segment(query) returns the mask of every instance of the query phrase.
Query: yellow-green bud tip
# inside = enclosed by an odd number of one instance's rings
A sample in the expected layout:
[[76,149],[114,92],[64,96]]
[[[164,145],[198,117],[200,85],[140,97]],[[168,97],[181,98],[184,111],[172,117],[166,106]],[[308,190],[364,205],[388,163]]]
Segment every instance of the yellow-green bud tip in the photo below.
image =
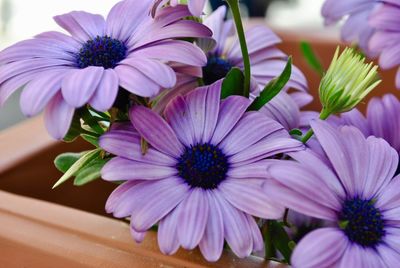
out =
[[378,75],[378,66],[373,63],[366,63],[364,57],[351,48],[345,48],[343,52],[339,55],[339,47],[338,47],[329,68],[321,81],[319,89],[320,99],[324,110],[330,114],[347,112],[352,109],[381,82]]

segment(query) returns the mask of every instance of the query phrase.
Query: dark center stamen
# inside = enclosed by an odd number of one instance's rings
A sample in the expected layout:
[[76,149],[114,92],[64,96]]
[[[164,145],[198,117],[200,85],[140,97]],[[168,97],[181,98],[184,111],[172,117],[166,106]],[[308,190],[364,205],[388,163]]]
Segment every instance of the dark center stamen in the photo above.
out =
[[208,59],[207,65],[203,68],[203,80],[206,85],[209,85],[225,77],[232,68],[233,66],[226,60],[222,58],[215,56],[210,56]]
[[349,199],[344,202],[339,218],[341,227],[349,239],[351,241],[365,247],[376,247],[382,240],[382,238],[385,234],[385,223],[380,210],[375,207],[373,200],[365,200],[358,198]]
[[224,153],[217,147],[206,142],[205,144],[199,144],[186,148],[184,152],[178,160],[177,168],[179,176],[184,179],[186,183],[192,187],[199,187],[205,189],[215,189],[222,181],[226,179],[226,174],[229,168],[228,160]]
[[127,49],[123,42],[112,38],[108,36],[104,36],[102,37],[98,36],[93,39],[86,42],[79,51],[76,56],[77,64],[79,68],[85,68],[91,66],[100,66],[106,68],[104,69],[114,68],[121,60],[125,59],[127,53]]

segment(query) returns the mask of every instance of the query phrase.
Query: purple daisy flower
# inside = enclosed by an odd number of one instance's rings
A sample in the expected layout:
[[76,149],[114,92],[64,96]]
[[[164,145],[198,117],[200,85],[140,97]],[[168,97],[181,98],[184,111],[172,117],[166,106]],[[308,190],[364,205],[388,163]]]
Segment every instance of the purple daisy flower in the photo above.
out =
[[[188,0],[187,3],[188,3],[188,7],[192,15],[195,16],[200,17],[202,14],[205,7],[207,1],[205,0]],[[155,0],[155,1],[152,12],[153,16],[154,16],[159,8],[168,3],[172,6],[174,6],[178,5],[180,1],[178,0]]]
[[175,71],[165,63],[171,61],[196,66],[203,66],[207,62],[204,53],[191,43],[172,39],[187,37],[204,37],[212,35],[210,30],[202,24],[181,19],[191,14],[185,6],[168,7],[159,12],[154,19],[149,15],[154,0],[137,1],[133,0],[125,0],[115,5],[106,19],[99,15],[78,11],[55,17],[55,21],[70,34],[70,36],[57,32],[48,32],[40,34],[33,39],[22,41],[4,50],[0,54],[0,105],[21,86],[25,86],[21,98],[21,108],[25,115],[30,116],[36,115],[45,108],[46,125],[51,135],[59,139],[64,137],[69,128],[75,109],[88,103],[97,110],[106,111],[112,106],[121,87],[134,94],[144,97],[154,96],[163,88],[172,88],[176,82]]
[[[396,0],[384,0],[383,3],[370,17],[369,24],[377,30],[372,37],[369,44],[371,50],[379,54],[379,65],[384,69],[388,69],[400,66],[400,43],[399,45],[400,37],[400,1]],[[399,67],[396,77],[396,87],[400,90],[400,69]]]
[[350,43],[357,42],[361,49],[371,57],[377,56],[371,51],[368,46],[369,41],[374,32],[374,28],[367,23],[369,17],[375,8],[379,7],[380,0],[326,0],[322,8],[321,13],[325,20],[325,25],[330,25],[336,23],[346,17],[346,21],[341,30],[341,39]]
[[[205,84],[211,84],[225,77],[228,72],[234,67],[244,68],[238,39],[231,43],[234,33],[234,25],[232,20],[224,21],[226,11],[226,7],[222,6],[209,16],[204,22],[213,32],[213,39],[203,39],[198,42],[199,46],[207,53],[208,61],[207,65],[203,67],[203,75],[194,68],[188,69],[188,67],[183,67],[185,73],[190,75],[181,75],[176,87],[162,96],[155,106],[155,110],[162,111],[171,99],[178,95],[182,95],[194,88],[197,83],[198,78],[203,76],[203,80]],[[248,42],[252,64],[253,75],[252,82],[252,99],[254,99],[260,90],[272,79],[279,75],[283,71],[288,57],[274,46],[281,41],[273,32],[264,26],[259,26],[247,32]],[[293,66],[293,71],[292,76],[287,86],[301,91],[287,93],[283,91],[279,94],[264,107],[260,111],[283,125],[287,130],[303,127],[308,121],[305,116],[307,113],[299,111],[313,100],[312,96],[306,92],[307,84],[305,77],[297,67]]]
[[[102,170],[102,178],[108,181],[126,181],[111,194],[106,205],[106,211],[119,218],[130,217],[132,234],[136,241],[142,241],[146,231],[158,222],[158,240],[161,251],[166,254],[174,254],[180,246],[186,249],[193,249],[198,245],[205,258],[210,261],[215,261],[220,258],[225,238],[234,253],[240,257],[246,257],[253,251],[260,251],[263,247],[263,240],[259,229],[253,216],[264,218],[278,218],[282,216],[282,207],[277,206],[262,191],[261,185],[266,177],[265,165],[272,161],[265,158],[278,154],[302,149],[303,145],[290,137],[281,125],[258,112],[245,112],[251,101],[241,96],[231,96],[220,102],[220,82],[209,87],[196,89],[185,96],[178,96],[169,104],[165,111],[165,121],[160,115],[149,109],[142,106],[136,106],[131,109],[130,116],[133,125],[124,130],[114,130],[100,137],[100,146],[115,156]],[[141,136],[150,144],[146,154],[141,153]]]
[[[212,84],[225,76],[233,67],[244,68],[243,60],[239,41],[237,37],[231,40],[234,34],[234,24],[232,20],[224,20],[226,13],[226,6],[221,6],[213,13],[205,19],[204,24],[210,28],[213,32],[212,39],[202,39],[198,44],[207,54],[208,60],[207,65],[203,67],[203,80],[206,85]],[[246,31],[246,37],[252,69],[252,92],[257,91],[257,89],[261,89],[273,79],[281,74],[287,62],[287,56],[275,46],[281,42],[280,38],[267,27],[261,25],[252,28]],[[302,73],[297,67],[292,66],[292,74],[287,86],[288,87],[304,91],[308,88],[306,79]]]
[[326,122],[318,120],[311,123],[317,138],[327,156],[328,163],[309,150],[289,154],[297,161],[276,161],[268,170],[271,178],[264,184],[264,190],[267,195],[287,207],[309,216],[332,222],[335,226],[318,229],[305,236],[296,247],[292,256],[292,263],[294,267],[396,267],[400,262],[400,246],[398,242],[400,238],[399,192],[400,176],[393,178],[397,167],[399,157],[396,151],[384,140],[372,136],[367,138],[356,128],[351,126],[335,127]]
[[397,97],[391,94],[385,94],[382,98],[374,97],[368,102],[366,117],[359,110],[355,109],[349,112],[343,114],[339,117],[333,117],[328,120],[337,125],[351,125],[356,127],[363,133],[365,137],[374,136],[385,139],[390,145],[400,153],[400,136],[397,134],[400,133],[400,103]]

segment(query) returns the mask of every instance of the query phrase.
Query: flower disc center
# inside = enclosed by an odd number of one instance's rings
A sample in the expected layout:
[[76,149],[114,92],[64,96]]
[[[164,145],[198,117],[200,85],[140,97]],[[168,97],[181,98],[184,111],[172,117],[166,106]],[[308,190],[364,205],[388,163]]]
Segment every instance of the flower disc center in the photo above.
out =
[[199,144],[189,147],[188,146],[178,160],[177,169],[180,177],[184,179],[186,183],[192,187],[199,187],[205,189],[215,189],[222,181],[226,179],[226,174],[229,168],[228,159],[219,148],[206,142],[205,144]]
[[206,85],[209,85],[225,77],[232,68],[233,66],[226,60],[222,58],[216,56],[212,56],[208,58],[207,66],[203,67],[203,80]]
[[126,58],[127,49],[123,42],[112,38],[108,36],[104,36],[102,37],[98,36],[93,39],[86,42],[79,51],[76,56],[77,64],[79,68],[85,68],[91,66],[97,66],[104,67],[105,69],[114,68],[122,60]]
[[358,198],[352,198],[354,199],[349,199],[344,202],[341,213],[339,217],[340,222],[343,223],[343,229],[349,240],[365,247],[374,247],[380,243],[385,233],[384,227],[385,223],[380,210],[376,208],[372,200],[366,200]]

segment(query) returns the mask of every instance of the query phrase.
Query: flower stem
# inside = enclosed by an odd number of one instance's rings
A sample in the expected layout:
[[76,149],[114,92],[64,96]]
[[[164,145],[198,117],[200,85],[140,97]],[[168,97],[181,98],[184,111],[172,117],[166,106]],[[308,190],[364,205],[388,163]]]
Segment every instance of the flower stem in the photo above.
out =
[[[313,136],[314,132],[311,127],[309,130],[304,136],[301,140],[305,145],[312,136]],[[323,108],[320,114],[319,119],[324,120],[325,120],[332,114]]]
[[250,93],[250,81],[251,77],[250,60],[247,45],[242,21],[239,6],[239,1],[237,0],[226,0],[226,1],[229,5],[233,16],[236,28],[238,35],[241,48],[244,65],[244,95],[245,97],[249,97]]

